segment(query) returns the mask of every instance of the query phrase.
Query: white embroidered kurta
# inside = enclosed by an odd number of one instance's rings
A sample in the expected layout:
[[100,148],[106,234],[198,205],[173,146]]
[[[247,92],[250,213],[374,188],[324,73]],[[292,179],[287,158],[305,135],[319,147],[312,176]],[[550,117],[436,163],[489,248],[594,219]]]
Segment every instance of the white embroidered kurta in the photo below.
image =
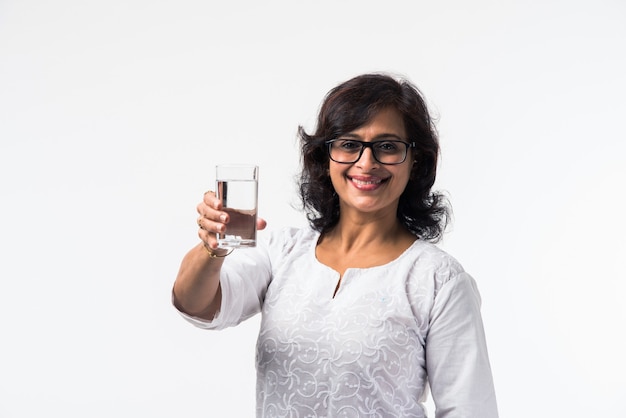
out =
[[418,240],[399,257],[386,265],[363,269],[347,269],[334,299],[333,296],[340,274],[315,259],[315,247],[320,234],[309,229],[288,229],[273,234],[255,249],[237,250],[225,260],[221,274],[222,309],[212,322],[182,315],[195,325],[207,329],[220,329],[235,325],[259,312],[263,314],[257,345],[257,417],[426,417],[423,405],[429,382],[438,418],[493,418],[498,416],[492,378],[480,311],[480,297],[474,281],[454,258],[431,244]]

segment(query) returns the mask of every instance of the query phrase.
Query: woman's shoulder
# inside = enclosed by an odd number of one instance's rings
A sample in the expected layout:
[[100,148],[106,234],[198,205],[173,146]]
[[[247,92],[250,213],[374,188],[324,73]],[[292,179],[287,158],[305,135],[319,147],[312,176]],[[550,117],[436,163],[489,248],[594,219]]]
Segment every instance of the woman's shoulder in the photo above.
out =
[[449,294],[458,288],[466,288],[462,285],[473,281],[470,275],[466,273],[460,262],[454,257],[436,244],[420,240],[414,242],[409,251],[407,259],[406,275],[404,284],[407,297],[416,317],[427,330],[434,304],[439,296]]
[[465,271],[461,263],[453,256],[437,245],[423,240],[416,240],[409,250],[409,254],[413,269],[417,271],[432,277],[439,287],[452,278],[462,275]]

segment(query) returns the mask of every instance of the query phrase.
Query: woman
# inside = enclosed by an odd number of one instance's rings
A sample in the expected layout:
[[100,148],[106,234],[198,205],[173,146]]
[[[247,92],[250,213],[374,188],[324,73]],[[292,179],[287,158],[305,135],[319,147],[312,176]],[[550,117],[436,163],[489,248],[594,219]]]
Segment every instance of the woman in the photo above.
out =
[[[256,248],[236,251],[231,255],[217,247],[216,233],[224,230],[229,219],[213,192],[207,192],[197,208],[200,243],[184,257],[173,291],[173,302],[185,318],[197,326],[210,330],[233,326],[257,313],[263,313],[257,345],[257,416],[262,417],[426,417],[423,403],[430,385],[438,417],[497,418],[495,395],[480,312],[480,297],[474,281],[455,259],[433,245],[443,232],[448,214],[444,199],[433,191],[439,147],[436,133],[422,96],[411,83],[381,74],[367,74],[350,79],[329,92],[321,108],[315,134],[309,135],[300,127],[303,169],[300,180],[301,196],[311,227],[274,232]],[[258,220],[258,228],[263,229],[266,222]]]

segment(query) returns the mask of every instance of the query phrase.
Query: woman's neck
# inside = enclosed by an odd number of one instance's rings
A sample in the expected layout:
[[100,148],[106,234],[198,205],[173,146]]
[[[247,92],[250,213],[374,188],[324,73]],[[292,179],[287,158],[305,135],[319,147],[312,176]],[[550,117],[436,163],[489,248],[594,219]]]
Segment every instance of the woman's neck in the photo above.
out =
[[399,240],[409,239],[414,240],[415,238],[401,223],[396,216],[382,216],[374,214],[360,214],[356,216],[343,212],[337,225],[323,235],[322,239],[333,242],[341,251],[346,253],[352,250],[359,250],[374,245],[380,245],[398,243]]

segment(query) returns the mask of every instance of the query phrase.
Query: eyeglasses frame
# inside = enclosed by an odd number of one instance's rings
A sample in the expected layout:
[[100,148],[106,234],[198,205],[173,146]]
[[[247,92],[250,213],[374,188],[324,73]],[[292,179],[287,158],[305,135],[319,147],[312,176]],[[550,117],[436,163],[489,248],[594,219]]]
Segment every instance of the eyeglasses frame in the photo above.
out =
[[[330,159],[335,162],[341,164],[353,164],[359,161],[363,153],[366,148],[371,148],[373,158],[379,163],[385,165],[397,165],[401,164],[405,162],[408,154],[408,149],[417,147],[415,142],[406,142],[400,139],[372,141],[368,142],[354,139],[349,139],[336,138],[329,140],[325,141],[327,148],[327,153]],[[388,163],[382,162],[378,159],[374,150],[374,145],[381,142],[388,142],[401,143],[406,146],[405,151],[404,157],[401,162],[392,163]],[[354,161],[350,162],[346,162],[338,161],[332,158],[331,153],[331,147],[333,142],[340,141],[338,140],[355,142],[361,144],[361,148],[358,157]]]

